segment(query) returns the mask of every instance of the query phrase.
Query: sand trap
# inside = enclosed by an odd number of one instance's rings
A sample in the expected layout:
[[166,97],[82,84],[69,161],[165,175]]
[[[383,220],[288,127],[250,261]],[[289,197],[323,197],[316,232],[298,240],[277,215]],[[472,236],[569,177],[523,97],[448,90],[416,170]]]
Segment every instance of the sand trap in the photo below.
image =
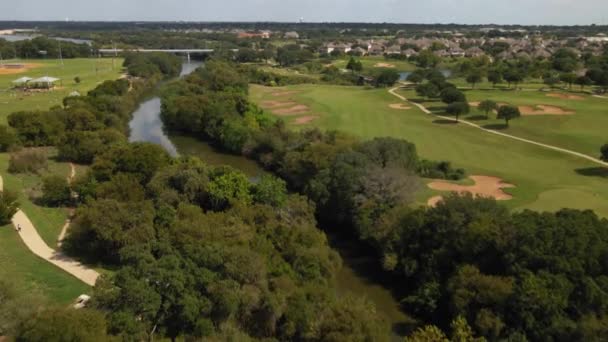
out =
[[[472,107],[479,107],[479,106],[481,102],[477,101],[473,101],[475,102],[469,102],[469,105]],[[504,106],[509,104],[505,103],[499,102],[501,103],[497,103],[497,106]]]
[[265,101],[261,102],[261,107],[267,109],[271,109],[281,107],[292,106],[296,104],[295,102],[289,101],[274,101],[268,100],[270,101]]
[[279,92],[275,92],[271,93],[272,96],[277,97],[287,96],[292,95],[298,93],[295,91],[281,91]]
[[374,65],[374,67],[381,68],[395,68],[395,65],[387,63],[378,63]]
[[584,97],[577,95],[568,94],[560,93],[550,93],[545,95],[548,97],[557,98],[561,99],[574,100],[584,100]]
[[535,106],[520,106],[519,108],[522,115],[530,116],[535,115],[570,115],[575,114],[575,112],[566,110],[562,108],[556,106],[546,105],[537,105]]
[[318,116],[302,116],[304,117],[299,117],[295,119],[294,124],[297,125],[303,125],[309,123],[318,118]]
[[38,68],[42,66],[42,64],[34,63],[25,63],[22,68],[14,68],[0,67],[0,75],[6,75],[23,73],[28,71],[32,69]]
[[396,104],[391,104],[388,106],[392,109],[403,110],[408,110],[412,108],[402,103],[398,103]]
[[273,113],[279,115],[284,116],[297,115],[309,112],[309,107],[305,105],[296,105],[291,107],[274,110]]
[[[455,192],[460,193],[469,193],[476,197],[490,197],[499,200],[509,200],[513,197],[505,192],[501,189],[516,187],[511,184],[503,183],[500,178],[488,176],[480,176],[478,175],[469,177],[475,182],[475,185],[469,186],[455,184],[442,180],[434,181],[428,184],[428,187],[434,190]],[[427,204],[430,206],[434,206],[444,198],[440,196],[435,196],[428,200]]]

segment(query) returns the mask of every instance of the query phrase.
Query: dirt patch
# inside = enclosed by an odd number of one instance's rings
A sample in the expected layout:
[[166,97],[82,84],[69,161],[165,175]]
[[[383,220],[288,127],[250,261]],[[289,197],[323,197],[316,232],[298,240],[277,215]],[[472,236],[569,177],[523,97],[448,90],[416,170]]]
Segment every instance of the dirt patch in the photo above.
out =
[[275,97],[280,97],[292,95],[298,93],[295,91],[280,91],[278,92],[274,92],[270,94]]
[[29,70],[41,67],[43,65],[36,63],[26,63],[19,67],[13,67],[1,66],[0,69],[0,75],[4,75],[17,74],[23,73],[29,71]]
[[303,114],[309,112],[309,107],[305,105],[296,105],[291,107],[274,110],[273,113],[282,116],[287,116]]
[[277,101],[267,100],[269,101],[265,101],[261,102],[261,107],[265,109],[270,109],[282,107],[291,106],[295,105],[297,103],[290,101]]
[[584,97],[577,95],[568,94],[560,93],[550,93],[545,95],[548,97],[557,98],[561,99],[574,100],[584,100]]
[[575,114],[575,112],[564,109],[560,107],[548,105],[538,105],[534,106],[520,106],[519,108],[522,115],[530,116],[535,115],[570,115]]
[[[469,102],[469,105],[472,107],[479,107],[479,106],[481,102],[477,101],[473,101],[475,102]],[[507,103],[503,103],[501,102],[496,104],[499,106],[504,106],[509,104]]]
[[[460,193],[469,193],[476,197],[490,197],[499,200],[509,200],[513,197],[505,192],[501,189],[515,187],[514,185],[505,183],[499,178],[488,176],[480,176],[478,175],[469,177],[475,182],[475,185],[469,186],[455,184],[442,180],[434,181],[428,184],[428,187],[434,190],[455,192]],[[434,206],[444,198],[442,196],[435,196],[428,200],[427,205]]]
[[319,117],[317,116],[303,116],[295,119],[294,124],[297,125],[303,125],[311,122],[317,119]]
[[378,63],[374,65],[374,67],[379,68],[395,68],[395,65],[388,63]]
[[412,108],[402,103],[398,103],[396,104],[391,104],[388,106],[392,109],[403,110],[408,110]]

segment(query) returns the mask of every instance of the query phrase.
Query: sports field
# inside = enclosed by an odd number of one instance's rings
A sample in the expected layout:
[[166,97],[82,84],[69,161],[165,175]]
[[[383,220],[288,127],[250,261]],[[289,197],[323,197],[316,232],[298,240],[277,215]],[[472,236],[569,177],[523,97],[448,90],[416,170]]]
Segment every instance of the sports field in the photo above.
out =
[[[361,62],[364,69],[365,70],[380,68],[390,68],[400,72],[411,71],[415,70],[416,66],[410,62],[401,60],[393,59],[387,59],[382,56],[367,56],[363,57],[354,57]],[[349,61],[350,57],[346,58],[343,58],[336,61],[332,64],[339,68],[345,68]]]
[[[428,159],[452,161],[455,166],[465,168],[470,175],[494,176],[516,186],[504,190],[514,198],[503,203],[515,209],[531,208],[539,210],[556,210],[566,207],[594,210],[604,216],[608,216],[608,173],[597,165],[579,158],[525,143],[486,133],[474,128],[441,120],[424,113],[415,106],[405,105],[385,89],[367,89],[355,87],[300,85],[280,89],[251,86],[251,98],[272,112],[283,111],[279,115],[294,127],[299,128],[314,126],[345,131],[364,138],[383,136],[401,137],[415,143],[421,156]],[[569,142],[573,146],[586,147],[586,151],[590,151],[597,138],[587,139],[582,138],[577,142]],[[425,203],[430,196],[443,193],[425,188],[419,196],[420,203]],[[530,117],[523,117],[519,122],[513,121],[515,128],[513,134],[523,131],[519,126],[529,121]],[[578,133],[564,133],[564,141]],[[279,102],[293,103],[286,108],[279,106]],[[416,97],[412,91],[402,94],[407,97]],[[601,106],[593,99],[590,106]],[[573,120],[569,125],[576,127],[577,123]],[[591,122],[594,114],[589,114]]]
[[[24,64],[26,68],[19,70],[11,70],[10,72],[5,69],[0,68],[0,124],[5,124],[7,116],[12,112],[24,110],[46,110],[53,106],[61,104],[63,99],[74,91],[84,94],[105,80],[118,78],[122,72],[122,59],[115,59],[113,64],[111,59],[86,59],[64,59],[63,66],[59,60],[54,59],[46,60],[14,60],[4,61],[4,63],[13,63]],[[12,89],[13,87],[12,81],[25,76],[35,78],[46,76],[61,78],[60,82],[54,90],[41,92],[25,92]],[[79,84],[73,80],[77,76],[82,80]]]

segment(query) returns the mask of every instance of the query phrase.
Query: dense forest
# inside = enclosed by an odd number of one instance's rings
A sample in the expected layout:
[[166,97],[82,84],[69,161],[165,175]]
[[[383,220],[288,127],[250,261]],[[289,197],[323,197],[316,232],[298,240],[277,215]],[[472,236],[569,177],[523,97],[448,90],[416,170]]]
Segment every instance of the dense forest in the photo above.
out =
[[42,36],[38,36],[30,40],[24,40],[12,42],[0,39],[0,57],[4,59],[15,58],[22,58],[26,59],[30,58],[87,58],[95,55],[92,49],[88,44],[81,44],[65,41],[60,41]]

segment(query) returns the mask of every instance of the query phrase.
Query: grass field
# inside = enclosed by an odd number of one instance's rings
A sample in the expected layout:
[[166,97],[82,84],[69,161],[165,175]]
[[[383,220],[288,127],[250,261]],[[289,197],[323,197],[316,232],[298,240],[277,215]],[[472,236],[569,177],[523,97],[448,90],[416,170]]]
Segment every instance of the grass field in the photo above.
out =
[[[89,287],[85,284],[51,264],[39,258],[30,252],[16,233],[11,224],[0,228],[0,268],[5,272],[27,286],[38,290],[51,300],[60,303],[67,303],[72,301],[79,295],[89,291]],[[30,194],[38,188],[42,177],[52,174],[67,176],[69,172],[69,165],[65,163],[59,163],[49,160],[48,170],[43,171],[40,175],[26,174],[11,174],[6,171],[8,166],[9,155],[3,152],[0,156],[0,172],[3,178],[5,188],[19,193],[20,208],[27,214],[41,236],[50,247],[57,248],[57,238],[65,221],[67,214],[67,210],[63,208],[47,208],[36,205],[30,199]],[[49,156],[53,156],[54,151],[50,150]]]
[[[112,68],[112,59],[65,59],[63,65],[57,60],[20,60],[4,61],[8,63],[21,63],[35,65],[31,69],[12,74],[0,74],[0,124],[5,124],[7,116],[13,112],[24,110],[45,110],[55,105],[60,105],[62,101],[70,92],[77,91],[84,94],[105,80],[118,78],[122,72],[122,59],[116,59]],[[34,78],[45,76],[61,78],[61,84],[53,90],[40,93],[29,93],[13,90],[11,81],[25,76]],[[77,75],[82,81],[77,85],[74,80]]]
[[[421,156],[428,159],[452,161],[455,166],[464,168],[471,174],[497,176],[518,187],[506,190],[513,195],[514,199],[503,203],[514,209],[533,208],[539,210],[556,210],[566,207],[594,210],[604,216],[608,216],[608,190],[607,173],[592,163],[578,158],[524,143],[485,133],[471,127],[444,122],[424,113],[415,107],[405,110],[391,109],[388,105],[400,102],[397,98],[389,94],[386,89],[366,89],[353,87],[300,85],[284,89],[296,92],[279,98],[271,94],[277,91],[257,86],[251,86],[251,98],[255,101],[275,100],[294,101],[309,106],[310,111],[307,115],[319,117],[306,125],[295,125],[296,116],[285,117],[288,123],[298,128],[314,125],[322,128],[342,130],[364,138],[387,136],[403,138],[415,143]],[[421,203],[437,192],[424,189],[418,197]],[[416,96],[411,90],[403,95],[412,98]]]
[[[63,67],[58,60],[46,60],[10,61],[35,65],[30,69],[19,73],[7,74],[0,74],[0,124],[5,124],[7,116],[14,111],[37,109],[44,110],[62,103],[63,98],[73,91],[84,94],[105,80],[118,78],[122,71],[122,60],[116,60],[112,69],[112,59],[65,59]],[[29,288],[38,290],[52,301],[64,304],[72,301],[80,294],[90,292],[90,287],[51,264],[39,258],[30,252],[15,232],[11,224],[0,228],[0,269]],[[45,208],[32,202],[31,195],[40,190],[41,178],[49,174],[56,174],[66,178],[70,169],[68,163],[58,163],[53,160],[54,150],[49,149],[49,168],[39,175],[27,174],[11,174],[7,172],[9,157],[7,153],[0,154],[0,172],[3,176],[5,188],[19,192],[21,208],[30,219],[45,242],[52,248],[57,248],[57,239],[68,213],[66,208]],[[23,76],[38,77],[46,75],[61,78],[63,83],[53,91],[27,94],[11,89],[12,81]],[[76,76],[82,79],[78,85],[73,81]],[[78,173],[84,169],[78,168]]]

